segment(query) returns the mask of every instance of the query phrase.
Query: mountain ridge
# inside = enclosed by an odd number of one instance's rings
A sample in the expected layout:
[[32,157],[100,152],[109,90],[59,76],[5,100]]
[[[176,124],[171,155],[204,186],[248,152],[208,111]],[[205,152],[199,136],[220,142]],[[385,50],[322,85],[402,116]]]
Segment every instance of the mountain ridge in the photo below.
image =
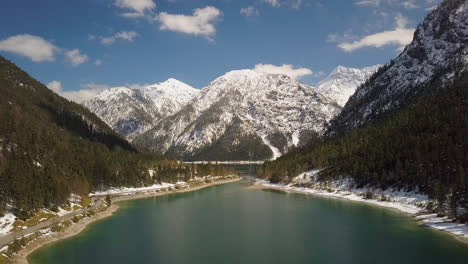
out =
[[83,103],[87,107],[105,121],[107,124],[130,140],[134,140],[134,137],[144,132],[153,126],[163,117],[175,113],[187,103],[199,90],[195,89],[184,83],[172,78],[163,82],[137,87],[113,87],[105,90],[94,98]]
[[[251,70],[238,70],[229,72],[217,78],[206,87],[201,90],[200,94],[178,113],[164,120],[158,125],[141,136],[137,137],[136,143],[149,148],[157,153],[168,153],[179,157],[186,156],[180,152],[187,152],[193,158],[206,155],[199,155],[205,147],[216,143],[234,123],[238,125],[238,134],[249,138],[258,144],[268,147],[269,151],[262,150],[260,154],[253,154],[239,159],[246,159],[250,158],[265,159],[270,157],[275,153],[277,157],[278,150],[282,153],[286,152],[288,148],[302,144],[306,141],[302,137],[311,132],[316,133],[322,132],[328,122],[338,111],[339,107],[336,103],[314,91],[313,87],[300,83],[286,75],[261,73]],[[235,148],[236,139],[232,139],[228,148]],[[157,145],[153,145],[152,142],[162,142]]]
[[434,83],[439,83],[441,87],[450,84],[456,74],[462,72],[468,66],[468,2],[461,0],[455,0],[444,2],[431,12],[417,28],[412,43],[408,45],[400,55],[388,64],[383,66],[364,84],[359,87],[344,107],[342,111],[332,122],[326,134],[331,135],[341,134],[356,128],[361,127],[383,116],[387,113],[407,105],[414,98],[427,91],[426,87],[435,87]]

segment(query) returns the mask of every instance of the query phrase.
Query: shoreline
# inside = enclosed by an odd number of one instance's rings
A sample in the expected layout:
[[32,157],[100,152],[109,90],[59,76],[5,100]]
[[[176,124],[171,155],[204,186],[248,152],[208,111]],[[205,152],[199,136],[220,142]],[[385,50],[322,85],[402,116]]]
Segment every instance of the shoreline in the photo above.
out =
[[[367,200],[363,198],[362,200],[352,199],[348,198],[344,195],[330,194],[326,194],[325,191],[318,189],[306,188],[310,191],[301,191],[302,188],[289,188],[285,186],[273,184],[267,184],[257,181],[247,188],[261,190],[274,190],[288,193],[310,195],[322,198],[327,198],[344,200],[350,202],[361,203],[382,208],[389,209],[395,212],[408,216],[420,226],[430,230],[440,232],[453,238],[461,243],[468,244],[468,234],[460,235],[442,228],[438,228],[436,224],[442,224],[445,222],[430,222],[430,217],[426,216],[435,216],[435,214],[419,214],[424,211],[422,210],[411,212],[411,210],[405,210],[391,205],[393,204],[387,204],[371,199]],[[457,224],[460,225],[464,225],[468,230],[468,225],[464,224]],[[445,223],[452,223],[454,222],[448,221]],[[424,221],[425,219],[429,219],[429,221]]]
[[216,181],[201,185],[177,190],[173,190],[165,192],[143,193],[138,193],[112,198],[112,204],[104,210],[93,216],[85,218],[79,222],[73,224],[63,232],[53,234],[49,236],[37,239],[29,243],[14,256],[12,263],[23,264],[29,264],[28,257],[30,255],[35,251],[45,246],[77,235],[84,231],[90,224],[100,221],[111,216],[120,209],[119,202],[134,200],[138,200],[155,197],[174,194],[190,192],[214,186],[237,182],[244,179],[240,177],[238,178]]

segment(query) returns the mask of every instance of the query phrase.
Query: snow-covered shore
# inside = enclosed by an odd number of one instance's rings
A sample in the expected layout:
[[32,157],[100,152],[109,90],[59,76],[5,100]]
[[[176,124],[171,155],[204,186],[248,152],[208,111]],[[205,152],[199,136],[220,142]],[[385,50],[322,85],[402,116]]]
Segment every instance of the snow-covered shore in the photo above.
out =
[[[101,192],[92,193],[95,196],[105,196],[109,194],[112,198],[112,204],[106,208],[89,217],[83,214],[83,218],[72,224],[63,231],[59,232],[52,232],[50,228],[40,230],[41,235],[30,242],[13,256],[13,263],[24,264],[28,264],[27,258],[30,253],[47,244],[76,235],[83,231],[89,224],[110,216],[120,208],[117,202],[129,200],[143,199],[151,197],[161,196],[165,195],[195,191],[212,186],[236,182],[243,179],[235,175],[230,176],[215,176],[197,177],[187,182],[178,182],[174,184],[165,183],[141,188],[114,188]],[[8,245],[4,248],[0,250],[8,250]]]
[[7,213],[2,217],[0,217],[0,235],[5,235],[11,231],[14,227],[13,225],[16,220],[16,216],[15,215],[11,213]]
[[[127,187],[114,188],[108,189],[104,191],[100,191],[92,193],[88,196],[93,197],[97,196],[116,195],[123,195],[136,193],[147,192],[155,192],[172,189],[175,188],[176,184],[168,183],[162,183],[160,184],[155,184],[150,186],[144,187],[135,188]],[[186,183],[181,181],[180,185],[186,185]]]
[[315,170],[298,175],[290,184],[272,184],[267,181],[258,179],[254,182],[254,186],[264,188],[280,190],[288,192],[300,193],[348,200],[358,202],[366,203],[397,210],[414,216],[422,225],[450,233],[458,238],[462,238],[464,241],[468,241],[468,225],[455,222],[446,217],[439,217],[435,214],[430,214],[426,212],[426,207],[431,201],[428,196],[417,192],[408,192],[391,189],[386,190],[370,188],[355,188],[349,179],[341,180],[325,183],[318,183],[315,177],[319,171]]

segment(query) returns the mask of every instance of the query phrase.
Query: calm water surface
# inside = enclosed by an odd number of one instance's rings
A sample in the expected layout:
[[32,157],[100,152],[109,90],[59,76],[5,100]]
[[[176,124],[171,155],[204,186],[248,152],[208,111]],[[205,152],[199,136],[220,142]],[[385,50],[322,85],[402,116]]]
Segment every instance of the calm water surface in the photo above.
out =
[[[386,209],[345,201],[271,191],[247,189],[248,183],[243,182],[212,187],[195,192],[165,196],[142,200],[124,202],[121,209],[114,216],[93,224],[84,232],[77,236],[45,247],[31,255],[29,259],[31,264],[156,263],[184,264],[259,263],[322,263],[326,264],[345,263],[368,264],[383,263],[438,263],[468,263],[468,246],[445,234],[420,227],[410,218]],[[242,167],[243,175],[253,174],[253,169],[246,166]]]

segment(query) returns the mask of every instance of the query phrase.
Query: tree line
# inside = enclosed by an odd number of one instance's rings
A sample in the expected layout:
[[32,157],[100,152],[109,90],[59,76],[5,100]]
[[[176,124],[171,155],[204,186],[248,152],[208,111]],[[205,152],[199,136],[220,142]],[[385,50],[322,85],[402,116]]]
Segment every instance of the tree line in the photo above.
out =
[[290,182],[292,178],[307,170],[320,169],[319,179],[324,181],[350,176],[359,187],[370,185],[385,189],[389,187],[410,190],[418,190],[428,194],[442,205],[451,204],[452,213],[456,215],[460,206],[468,209],[468,124],[468,72],[463,72],[450,87],[440,89],[440,83],[433,83],[431,87],[425,87],[425,93],[408,106],[362,128],[356,129],[339,136],[322,139],[316,138],[305,147],[297,149],[275,161],[266,163],[258,170],[258,176],[274,182]]
[[140,187],[162,182],[174,182],[201,175],[217,173],[221,176],[233,173],[219,165],[211,164],[200,166],[188,166],[174,160],[168,160],[134,147],[119,135],[112,131],[106,124],[84,107],[60,97],[0,55],[0,216],[7,207],[12,207],[18,215],[27,217],[29,213],[40,208],[56,209],[65,203],[72,193],[82,195],[112,187],[126,186],[131,187]]

